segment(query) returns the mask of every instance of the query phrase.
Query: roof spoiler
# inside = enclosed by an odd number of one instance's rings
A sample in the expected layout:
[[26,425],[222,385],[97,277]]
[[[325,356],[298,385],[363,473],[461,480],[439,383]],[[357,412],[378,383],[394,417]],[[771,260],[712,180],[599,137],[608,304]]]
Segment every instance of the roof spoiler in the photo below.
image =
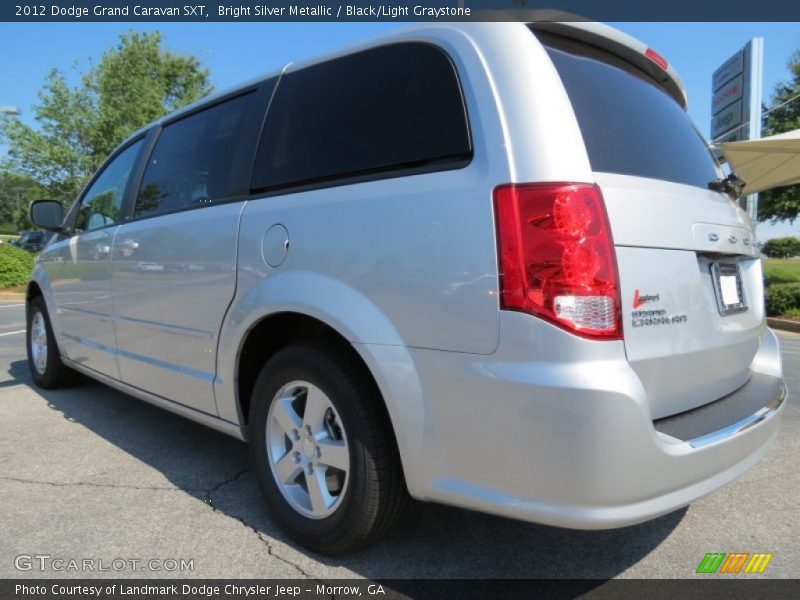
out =
[[654,80],[661,88],[678,102],[681,107],[685,109],[687,105],[687,96],[682,82],[676,71],[652,49],[638,40],[616,29],[600,23],[587,21],[576,21],[572,22],[530,22],[529,27],[535,32],[546,32],[593,46],[619,57],[634,66]]

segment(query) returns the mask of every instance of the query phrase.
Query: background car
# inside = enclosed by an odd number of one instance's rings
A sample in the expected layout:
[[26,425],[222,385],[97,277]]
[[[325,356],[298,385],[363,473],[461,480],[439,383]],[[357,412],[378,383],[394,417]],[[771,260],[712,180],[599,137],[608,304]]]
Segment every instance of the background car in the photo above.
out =
[[13,245],[32,252],[39,252],[45,247],[52,237],[53,233],[37,230],[21,232],[18,240],[13,240]]

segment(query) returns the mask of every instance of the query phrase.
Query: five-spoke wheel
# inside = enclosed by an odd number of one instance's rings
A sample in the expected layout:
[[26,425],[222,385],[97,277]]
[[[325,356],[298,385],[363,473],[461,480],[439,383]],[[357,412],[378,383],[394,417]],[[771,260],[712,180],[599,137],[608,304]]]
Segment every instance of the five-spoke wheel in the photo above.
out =
[[76,381],[76,372],[69,368],[62,362],[57,344],[52,330],[52,326],[44,299],[40,296],[34,296],[27,305],[27,321],[26,344],[30,373],[35,383],[40,387],[50,389],[64,386]]
[[300,513],[315,519],[327,517],[337,509],[347,485],[350,462],[346,432],[335,408],[325,393],[316,386],[306,381],[293,381],[282,387],[273,400],[267,421],[266,442],[272,473],[286,501]]
[[321,341],[292,344],[277,352],[265,365],[253,387],[248,424],[253,468],[273,519],[296,541],[316,551],[335,553],[349,551],[368,544],[402,517],[409,499],[390,422],[379,391],[366,368],[349,345],[326,343]]
[[29,350],[33,366],[39,375],[44,375],[47,367],[48,345],[46,323],[43,313],[38,308],[34,310],[31,322],[29,341]]

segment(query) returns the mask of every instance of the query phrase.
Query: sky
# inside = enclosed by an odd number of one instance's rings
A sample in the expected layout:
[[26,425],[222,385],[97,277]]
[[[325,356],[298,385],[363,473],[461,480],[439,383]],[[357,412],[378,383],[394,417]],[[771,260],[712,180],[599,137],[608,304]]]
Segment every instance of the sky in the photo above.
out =
[[[38,92],[49,69],[56,68],[69,73],[76,61],[84,70],[91,60],[114,43],[120,32],[132,29],[143,31],[159,30],[164,34],[167,47],[176,52],[197,54],[211,71],[213,84],[219,89],[224,89],[292,61],[297,61],[365,39],[403,25],[392,23],[241,23],[0,23],[0,105],[15,105],[22,110],[22,119],[29,123]],[[616,27],[648,44],[668,60],[682,77],[689,97],[689,114],[707,136],[709,131],[711,96],[711,74],[726,59],[753,37],[764,37],[764,100],[768,101],[777,82],[789,78],[786,63],[791,53],[800,47],[800,23],[610,23]],[[793,225],[781,224],[777,226],[759,225],[758,236],[761,240],[782,235],[800,235],[800,220]]]

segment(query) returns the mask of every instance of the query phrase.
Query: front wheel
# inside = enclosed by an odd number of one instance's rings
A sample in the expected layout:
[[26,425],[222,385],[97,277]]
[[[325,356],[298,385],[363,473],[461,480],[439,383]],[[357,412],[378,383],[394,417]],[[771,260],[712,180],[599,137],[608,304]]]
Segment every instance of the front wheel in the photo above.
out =
[[33,379],[37,386],[47,389],[53,389],[66,386],[74,382],[77,373],[65,365],[61,360],[44,300],[40,295],[32,299],[28,307],[27,315],[26,343],[29,368]]
[[409,500],[390,424],[376,386],[356,361],[347,359],[335,347],[298,343],[281,350],[264,367],[255,385],[249,422],[251,458],[263,494],[278,524],[297,542],[315,551],[333,553],[350,551],[368,544],[399,520]]

